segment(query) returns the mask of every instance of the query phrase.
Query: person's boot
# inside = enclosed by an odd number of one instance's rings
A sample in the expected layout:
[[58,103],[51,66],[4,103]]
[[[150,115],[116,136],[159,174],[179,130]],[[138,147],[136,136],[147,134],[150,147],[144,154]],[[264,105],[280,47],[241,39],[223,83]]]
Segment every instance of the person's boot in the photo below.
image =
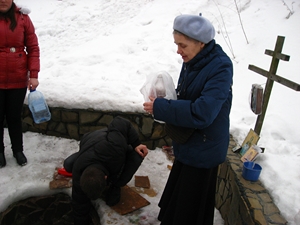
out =
[[23,152],[21,151],[22,152],[17,152],[13,153],[13,155],[16,159],[17,163],[21,166],[23,166],[27,164],[27,159]]
[[106,194],[106,204],[109,206],[113,206],[117,204],[120,200],[121,196],[121,188],[116,186],[110,186]]
[[4,153],[0,153],[0,168],[5,167],[6,163],[6,161]]

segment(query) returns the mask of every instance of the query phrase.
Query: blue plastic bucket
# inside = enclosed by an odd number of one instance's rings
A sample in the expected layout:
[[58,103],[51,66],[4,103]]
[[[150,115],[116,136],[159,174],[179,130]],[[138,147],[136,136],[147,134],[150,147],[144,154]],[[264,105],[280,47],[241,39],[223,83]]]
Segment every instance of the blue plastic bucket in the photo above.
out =
[[244,179],[251,181],[257,181],[261,172],[262,168],[259,164],[252,162],[244,162],[243,166],[242,175]]

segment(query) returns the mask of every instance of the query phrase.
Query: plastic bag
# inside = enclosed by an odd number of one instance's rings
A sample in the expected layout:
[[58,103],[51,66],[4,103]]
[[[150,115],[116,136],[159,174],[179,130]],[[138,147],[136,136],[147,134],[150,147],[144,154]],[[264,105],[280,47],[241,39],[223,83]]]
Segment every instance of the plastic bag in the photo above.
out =
[[172,77],[166,72],[164,71],[160,71],[160,72],[147,76],[145,84],[144,84],[140,90],[144,97],[145,102],[146,102],[150,101],[149,97],[159,98],[163,98],[176,100],[177,98],[175,87]]

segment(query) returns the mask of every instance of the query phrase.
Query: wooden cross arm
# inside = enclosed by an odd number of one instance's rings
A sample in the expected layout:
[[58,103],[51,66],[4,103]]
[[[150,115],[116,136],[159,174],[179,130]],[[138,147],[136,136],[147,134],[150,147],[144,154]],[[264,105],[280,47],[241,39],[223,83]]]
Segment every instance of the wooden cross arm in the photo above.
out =
[[248,68],[248,69],[260,74],[270,79],[279,83],[292,89],[296,91],[300,91],[300,84],[294,82],[284,78],[278,75],[273,74],[269,74],[271,73],[267,71],[253,65],[249,65]]
[[[275,58],[280,59],[284,61],[289,61],[290,57],[289,55],[281,54],[283,53],[276,52],[275,57]],[[274,55],[274,51],[266,49],[265,52],[265,54],[273,57]]]

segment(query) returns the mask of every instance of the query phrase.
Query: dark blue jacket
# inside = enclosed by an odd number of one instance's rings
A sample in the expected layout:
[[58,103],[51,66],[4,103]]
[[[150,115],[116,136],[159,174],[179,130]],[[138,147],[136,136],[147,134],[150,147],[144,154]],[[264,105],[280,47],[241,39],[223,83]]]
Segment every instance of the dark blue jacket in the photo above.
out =
[[154,102],[153,112],[154,118],[175,125],[184,127],[195,128],[196,130],[189,140],[183,144],[179,144],[173,141],[173,145],[175,157],[178,161],[188,165],[200,168],[211,168],[216,166],[225,161],[227,151],[229,142],[229,117],[232,99],[232,89],[231,91],[233,72],[233,67],[230,59],[218,44],[213,40],[204,46],[206,47],[187,63],[183,63],[176,91],[178,96],[178,100],[169,100],[161,98],[157,98]]

